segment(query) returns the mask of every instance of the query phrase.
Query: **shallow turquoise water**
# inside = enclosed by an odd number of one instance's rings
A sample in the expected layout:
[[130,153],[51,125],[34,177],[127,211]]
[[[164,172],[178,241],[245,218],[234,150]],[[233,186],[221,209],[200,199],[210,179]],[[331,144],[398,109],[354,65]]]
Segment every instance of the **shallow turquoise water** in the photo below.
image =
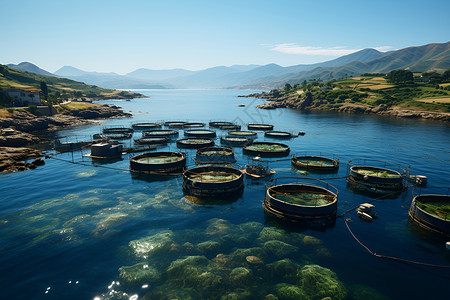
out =
[[[434,299],[447,297],[450,270],[411,265],[374,257],[357,244],[348,231],[343,220],[338,218],[334,227],[322,231],[286,226],[266,216],[261,205],[265,193],[264,183],[247,180],[242,197],[236,200],[208,205],[197,205],[194,199],[184,199],[181,176],[162,181],[132,177],[128,171],[129,156],[124,156],[123,160],[99,165],[78,153],[59,155],[55,158],[83,163],[74,164],[47,158],[45,166],[32,170],[0,176],[1,201],[0,206],[0,284],[2,299],[92,299],[97,297],[121,299],[118,295],[158,298],[165,296],[217,298],[224,296],[260,299],[269,294],[287,297],[285,284],[299,284],[307,295],[318,297],[321,286],[314,286],[306,280],[313,264],[334,271],[347,294],[333,291],[338,299],[364,299],[363,292],[378,293],[392,299]],[[411,174],[427,175],[430,187],[449,186],[450,149],[450,127],[441,123],[360,115],[329,113],[305,113],[284,109],[265,111],[253,108],[265,100],[234,97],[251,91],[217,90],[149,90],[142,92],[152,97],[124,102],[109,101],[133,113],[134,118],[116,119],[57,132],[58,137],[88,138],[108,125],[130,125],[135,122],[184,120],[193,122],[230,121],[241,123],[269,123],[275,125],[275,130],[306,131],[306,136],[282,142],[291,146],[291,153],[317,155],[321,152],[340,155],[341,166],[337,174],[306,174],[310,177],[327,179],[346,176],[348,167],[343,163],[360,158],[382,160],[411,167]],[[407,212],[410,203],[412,187],[407,192],[391,198],[373,202],[380,217],[370,224],[360,221],[354,211],[347,214],[350,228],[361,241],[376,253],[439,265],[450,265],[450,255],[444,248],[445,239],[425,233],[409,222]],[[339,189],[338,214],[377,196],[351,189],[344,179],[329,179],[330,183]],[[270,159],[277,176],[303,176],[292,170],[288,160]],[[145,271],[140,279],[126,280],[123,276],[126,270],[118,268],[136,265]],[[240,148],[234,148],[239,165],[245,165],[247,161]],[[182,150],[187,152],[189,164],[193,164],[194,150]],[[267,138],[259,131],[257,141],[279,141]],[[158,149],[176,151],[175,142]],[[295,269],[283,267],[283,259],[291,259],[288,264]],[[440,190],[429,188],[422,192],[435,192]],[[187,256],[196,256],[190,260],[182,260]],[[263,261],[252,262],[252,256]],[[141,138],[139,131],[133,137]],[[216,130],[219,137],[224,131]]]

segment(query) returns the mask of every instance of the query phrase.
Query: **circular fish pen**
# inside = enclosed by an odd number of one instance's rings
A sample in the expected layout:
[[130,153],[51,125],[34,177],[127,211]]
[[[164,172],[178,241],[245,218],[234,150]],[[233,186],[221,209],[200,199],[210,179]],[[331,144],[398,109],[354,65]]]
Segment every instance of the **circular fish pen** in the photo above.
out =
[[426,194],[415,196],[413,199],[408,213],[410,218],[418,225],[424,228],[444,235],[450,237],[450,195]]
[[149,144],[157,144],[161,145],[166,144],[170,141],[170,139],[166,137],[145,137],[143,138],[134,140],[136,144],[148,145]]
[[185,123],[183,126],[183,128],[200,128],[205,127],[205,123],[195,122],[191,122],[193,123]]
[[[264,210],[270,214],[288,221],[299,222],[305,222],[311,225],[328,225],[334,222],[336,218],[338,194],[338,190],[333,186],[322,180],[310,178],[286,177],[269,180],[266,184],[266,193],[263,205]],[[288,183],[282,184],[278,184],[279,181]]]
[[216,147],[208,147],[202,148],[197,150],[196,155],[194,161],[199,164],[232,164],[236,162],[236,157],[234,156],[234,152],[232,148]]
[[159,130],[142,131],[142,136],[143,138],[148,137],[160,137],[173,138],[178,137],[179,134],[178,131],[174,130],[168,130],[163,129]]
[[350,172],[348,178],[348,182],[356,184],[360,184],[384,190],[400,191],[403,190],[403,177],[399,172],[385,168],[376,167],[370,166],[363,166],[357,165],[350,167]]
[[208,138],[215,138],[216,136],[216,132],[211,130],[203,129],[192,129],[190,130],[186,130],[184,131],[184,135],[187,137]]
[[115,132],[106,132],[108,133],[104,133],[100,136],[103,138],[114,140],[122,140],[129,139],[131,138],[133,134],[128,132],[121,132],[123,133]]
[[180,172],[184,170],[186,165],[186,158],[185,154],[181,153],[171,152],[154,152],[152,153],[146,153],[134,156],[130,160],[130,171],[150,174],[155,173],[155,174],[162,173],[175,173]]
[[292,156],[291,165],[296,168],[302,170],[307,170],[328,171],[336,171],[339,167],[339,159],[335,159],[319,156],[304,155],[302,156]]
[[291,133],[282,131],[276,131],[270,130],[272,131],[266,131],[264,134],[264,136],[268,138],[279,139],[289,139],[293,137],[294,137]]
[[177,140],[177,146],[178,148],[191,149],[197,149],[205,147],[210,147],[214,146],[215,142],[211,139],[205,138],[184,138],[186,139],[181,139]]
[[181,121],[168,121],[164,123],[164,126],[171,128],[183,128],[186,123],[187,125],[187,122]]
[[228,134],[229,137],[244,137],[248,139],[256,139],[257,137],[257,133],[253,131],[229,131]]
[[235,125],[231,122],[223,121],[211,121],[213,122],[209,122],[209,127],[212,128],[222,129],[222,127],[227,126]]
[[135,130],[144,130],[157,129],[161,128],[161,125],[157,123],[136,123],[132,125],[132,128]]
[[226,146],[241,147],[250,142],[251,142],[251,140],[245,137],[235,137],[232,136],[228,137],[221,137],[220,142],[221,140],[221,144]]
[[230,167],[218,166],[199,166],[201,167],[196,167],[186,170],[183,174],[183,189],[186,194],[199,197],[207,197],[220,198],[226,196],[237,196],[241,194],[244,188],[243,173],[238,169]]
[[264,131],[273,130],[274,126],[269,124],[257,123],[251,123],[253,124],[248,124],[248,127],[247,125],[248,130],[255,130]]
[[280,143],[260,142],[255,142],[253,143],[244,145],[243,149],[243,153],[247,155],[259,156],[262,157],[281,157],[288,156],[290,152],[289,146]]
[[131,134],[135,131],[131,128],[121,127],[106,127],[102,129],[102,133],[105,134],[120,134],[129,133]]

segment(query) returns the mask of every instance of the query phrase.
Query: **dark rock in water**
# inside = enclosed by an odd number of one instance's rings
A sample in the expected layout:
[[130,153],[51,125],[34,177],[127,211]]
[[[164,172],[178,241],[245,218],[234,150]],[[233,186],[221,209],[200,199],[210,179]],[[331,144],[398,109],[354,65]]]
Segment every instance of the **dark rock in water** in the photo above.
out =
[[37,166],[45,165],[45,161],[43,159],[39,157],[40,158],[36,158],[31,164]]
[[0,172],[5,173],[9,173],[17,171],[24,171],[28,169],[33,169],[37,166],[44,162],[28,163],[24,162],[32,158],[36,158],[41,156],[41,152],[38,150],[26,148],[4,147],[0,147]]

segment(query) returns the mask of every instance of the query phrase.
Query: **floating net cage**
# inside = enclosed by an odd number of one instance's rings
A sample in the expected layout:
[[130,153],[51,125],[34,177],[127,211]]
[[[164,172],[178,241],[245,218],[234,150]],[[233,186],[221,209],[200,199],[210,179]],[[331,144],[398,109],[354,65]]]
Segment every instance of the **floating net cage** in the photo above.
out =
[[248,139],[256,139],[257,137],[257,132],[251,131],[241,131],[237,130],[239,131],[229,131],[228,134],[229,137],[244,137]]
[[199,164],[232,164],[236,162],[236,157],[234,156],[234,152],[232,148],[218,147],[208,147],[202,148],[197,150],[196,155],[194,161]]
[[349,162],[349,167],[347,179],[349,183],[357,185],[362,185],[367,187],[381,190],[396,191],[402,191],[406,183],[406,178],[409,178],[409,167],[403,167],[399,165],[391,164],[387,162],[375,160],[363,160],[359,159],[359,160]]
[[100,135],[99,135],[101,139],[105,139],[118,140],[130,139],[131,138],[133,134],[129,132],[107,132]]
[[234,123],[225,121],[213,121],[209,122],[209,127],[212,128],[222,129],[223,126],[230,126],[234,125]]
[[428,230],[450,237],[450,196],[449,194],[450,188],[447,188],[447,194],[423,194],[413,197],[413,199],[408,213],[410,218],[418,225]]
[[134,130],[144,130],[157,129],[161,128],[161,124],[155,123],[136,123],[131,125]]
[[322,156],[306,155],[299,155],[297,156],[293,155],[291,160],[291,164],[294,168],[302,170],[324,171],[337,171],[339,167],[339,157],[333,154],[331,158]]
[[173,138],[178,137],[179,133],[177,132],[179,131],[173,130],[159,129],[161,130],[156,130],[144,131],[142,132],[142,136],[143,138],[150,137],[162,137]]
[[289,155],[290,149],[288,145],[283,144],[279,143],[261,142],[256,142],[244,145],[243,150],[243,154],[264,157],[281,157]]
[[214,146],[215,142],[211,139],[207,138],[184,138],[186,139],[181,139],[177,140],[177,146],[178,148],[191,149],[199,149],[205,147],[210,147]]
[[164,123],[164,126],[171,128],[183,128],[186,123],[187,125],[187,122],[183,121],[168,121]]
[[166,137],[142,137],[144,138],[136,139],[134,140],[136,144],[145,145],[153,145],[157,144],[161,145],[166,144],[170,141],[170,139]]
[[266,131],[264,134],[265,137],[276,139],[289,139],[295,137],[292,133],[283,131],[276,131],[270,130],[272,131]]
[[252,141],[251,139],[244,137],[236,137],[231,136],[227,137],[221,137],[221,139],[220,140],[222,145],[228,146],[241,147],[248,143]]
[[181,153],[171,152],[154,152],[150,153],[146,153],[135,156],[130,159],[130,171],[134,172],[149,173],[147,174],[158,173],[175,173],[183,171],[186,165],[186,158],[185,154]]
[[273,130],[274,126],[270,124],[256,123],[250,123],[252,124],[248,124],[247,127],[248,130],[258,130],[262,131]]
[[186,130],[184,131],[184,135],[187,137],[196,137],[211,138],[215,138],[216,136],[216,132],[211,130],[203,129],[189,129],[191,130]]
[[205,127],[205,123],[196,122],[193,122],[189,123],[185,123],[183,126],[183,128],[200,128]]
[[102,129],[102,133],[105,134],[114,134],[131,133],[131,134],[135,131],[131,128],[116,126],[112,126],[110,127],[105,127]]
[[233,197],[238,196],[242,193],[244,187],[243,174],[239,169],[223,166],[199,166],[201,167],[196,167],[186,170],[183,174],[183,189],[186,194],[199,197],[223,197],[229,196]]
[[283,177],[270,180],[266,183],[266,193],[263,205],[265,211],[275,216],[288,221],[301,222],[310,222],[310,225],[327,225],[334,224],[336,217],[338,196],[339,192],[335,187],[324,181],[317,179],[302,177]]

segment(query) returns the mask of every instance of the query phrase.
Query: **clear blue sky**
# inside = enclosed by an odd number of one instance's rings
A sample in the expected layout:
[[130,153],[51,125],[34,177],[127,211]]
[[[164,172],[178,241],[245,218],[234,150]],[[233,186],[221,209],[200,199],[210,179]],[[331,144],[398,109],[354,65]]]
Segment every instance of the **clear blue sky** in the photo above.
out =
[[354,1],[318,0],[305,1],[299,0],[248,1],[221,0],[193,1],[169,0],[77,0],[0,0],[0,64],[29,61],[52,73],[66,64],[88,71],[127,73],[139,68],[161,69],[180,68],[197,70],[220,65],[277,63],[283,66],[321,62],[364,48],[391,50],[431,43],[442,43],[450,40],[450,0],[407,1],[403,0]]

